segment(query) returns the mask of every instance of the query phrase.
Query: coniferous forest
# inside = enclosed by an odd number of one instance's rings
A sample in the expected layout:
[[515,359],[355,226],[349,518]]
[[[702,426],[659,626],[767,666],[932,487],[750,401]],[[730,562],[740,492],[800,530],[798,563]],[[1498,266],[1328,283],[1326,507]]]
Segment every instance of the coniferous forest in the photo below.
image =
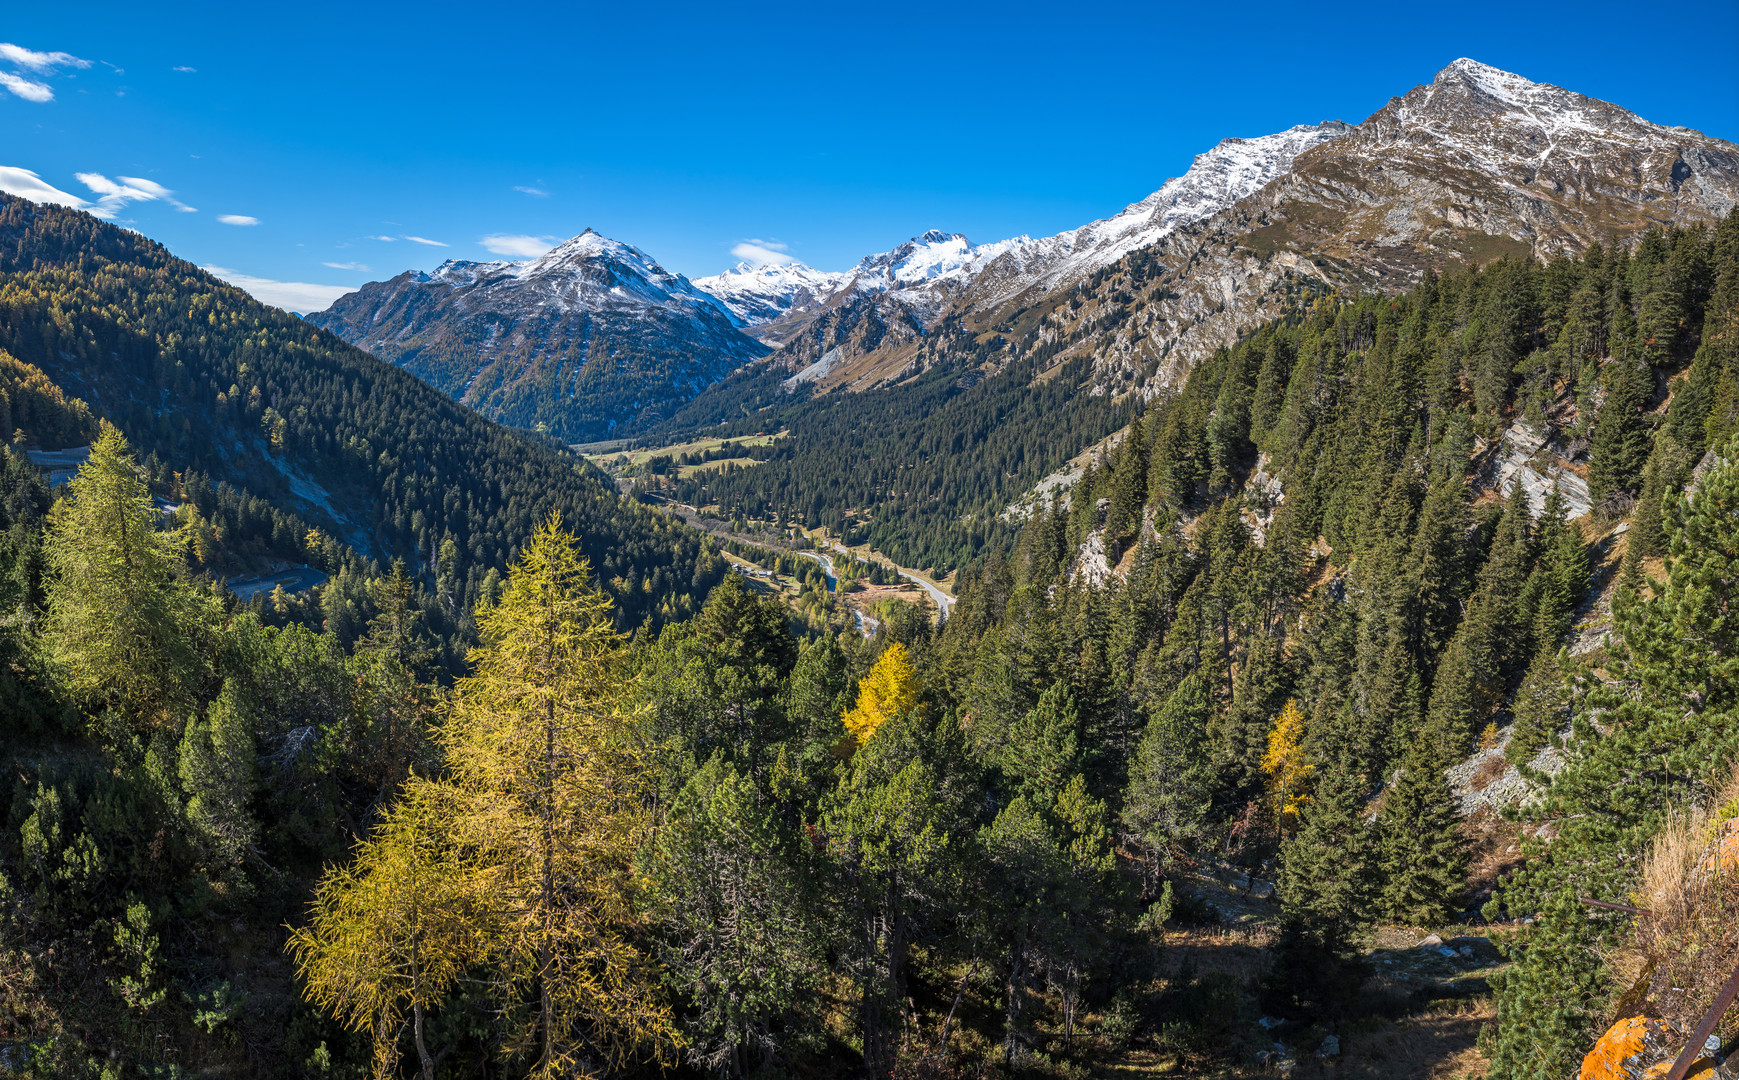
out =
[[[411,378],[92,217],[6,198],[0,205],[0,398],[16,436],[0,454],[0,740],[14,781],[0,836],[0,1070],[31,1077],[987,1076],[1256,1075],[1274,1068],[1271,1045],[1344,1046],[1349,1068],[1383,1025],[1453,1006],[1386,976],[1381,934],[1402,927],[1496,943],[1477,1044],[1494,1080],[1569,1076],[1649,965],[1681,973],[1689,1013],[1715,994],[1696,957],[1623,912],[1586,906],[1658,894],[1662,837],[1689,836],[1685,808],[1731,797],[1739,731],[1739,217],[1543,262],[1511,257],[1432,275],[1400,294],[1328,294],[1222,350],[1152,401],[1080,404],[1079,427],[1129,425],[1073,486],[1019,524],[975,538],[944,621],[907,609],[868,635],[816,632],[726,564],[712,541],[627,498],[567,449],[486,423]],[[1529,793],[1471,830],[1451,772],[1498,747]],[[1559,450],[1587,494],[1502,484],[1496,464],[1518,426]],[[237,599],[225,576],[267,560],[317,563],[330,577],[309,593]],[[50,489],[26,448],[93,442],[76,477]],[[1044,387],[997,405],[1006,417],[1055,407]],[[996,469],[1030,452],[1017,431],[995,442]],[[1207,964],[1206,939],[1236,943],[1242,966]],[[1674,917],[1720,924],[1726,893]],[[805,465],[780,474],[799,496]]]

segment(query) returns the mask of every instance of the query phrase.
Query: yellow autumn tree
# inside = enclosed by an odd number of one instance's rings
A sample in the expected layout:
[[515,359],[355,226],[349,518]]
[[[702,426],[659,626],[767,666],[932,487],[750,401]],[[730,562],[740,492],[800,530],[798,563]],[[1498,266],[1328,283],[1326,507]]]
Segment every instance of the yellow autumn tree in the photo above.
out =
[[906,646],[896,642],[889,645],[859,684],[856,704],[844,714],[842,720],[851,738],[848,749],[863,745],[883,723],[917,705],[917,683]]
[[1308,799],[1307,786],[1313,768],[1303,750],[1304,717],[1295,700],[1288,699],[1270,733],[1261,765],[1266,781],[1266,787],[1281,831],[1289,831],[1296,827],[1299,811]]
[[438,1006],[467,967],[483,956],[492,931],[492,874],[451,842],[445,826],[453,810],[444,787],[415,779],[348,866],[329,872],[317,889],[309,924],[292,932],[289,943],[308,997],[352,1030],[369,1032],[374,1044],[376,1077],[395,1076],[407,1008],[423,1080],[433,1080],[435,1059],[424,1041],[424,1013]]
[[494,936],[488,950],[505,998],[530,1007],[503,1011],[524,1018],[506,1039],[509,1053],[533,1058],[535,1076],[571,1075],[602,1066],[613,1071],[641,1054],[659,1055],[674,1039],[671,1017],[652,965],[632,940],[641,919],[631,902],[634,854],[648,835],[644,775],[624,708],[630,681],[622,660],[622,641],[611,625],[610,599],[592,585],[588,566],[553,514],[526,544],[498,602],[477,615],[482,644],[468,656],[473,674],[458,681],[441,734],[457,811],[453,828],[495,880]]
[[348,1024],[375,1034],[379,1068],[390,1069],[409,1009],[427,1077],[433,1066],[420,1040],[420,1014],[439,1002],[460,970],[476,969],[492,974],[499,1014],[509,1019],[504,1050],[541,1078],[617,1071],[636,1057],[660,1057],[677,1039],[654,967],[634,943],[643,927],[633,904],[635,855],[649,834],[644,775],[623,705],[631,686],[622,662],[622,641],[611,625],[609,600],[591,584],[588,567],[553,514],[527,543],[497,603],[477,613],[482,644],[469,655],[472,675],[457,682],[439,738],[446,750],[447,776],[439,782],[412,778],[381,830],[362,847],[353,865],[328,875],[317,896],[309,926],[292,937],[308,996]]

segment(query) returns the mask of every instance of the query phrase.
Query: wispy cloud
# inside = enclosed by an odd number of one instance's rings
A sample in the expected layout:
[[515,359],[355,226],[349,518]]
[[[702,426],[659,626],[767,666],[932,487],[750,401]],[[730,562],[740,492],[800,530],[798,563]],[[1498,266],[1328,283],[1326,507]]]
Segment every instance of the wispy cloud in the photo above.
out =
[[258,218],[250,215],[234,214],[218,215],[217,220],[221,223],[234,226],[257,226],[260,222]]
[[431,246],[446,247],[451,246],[444,242],[412,235],[405,235],[403,239],[420,244]]
[[360,262],[323,262],[323,265],[329,268],[341,270],[365,272],[369,270],[369,266]]
[[0,59],[15,66],[39,72],[46,73],[57,67],[90,68],[91,62],[64,52],[40,52],[9,43],[0,43]]
[[181,202],[173,197],[173,192],[160,184],[147,179],[123,176],[118,178],[127,188],[130,193],[144,192],[154,198],[165,202],[175,207],[178,211],[188,213],[197,212],[196,209]]
[[190,66],[174,66],[171,71],[182,73],[196,73],[197,69]]
[[36,202],[85,209],[90,205],[87,200],[60,190],[43,180],[33,171],[18,167],[0,166],[0,191]]
[[757,266],[770,265],[782,265],[796,261],[792,256],[787,253],[788,245],[775,240],[747,239],[738,243],[731,248],[731,255]]
[[120,177],[112,180],[101,173],[75,173],[75,177],[98,196],[94,205],[87,209],[98,217],[112,218],[129,203],[163,201],[184,212],[195,212],[194,208],[185,205],[174,198],[171,190],[156,182],[140,178]]
[[0,71],[0,87],[18,97],[31,102],[44,103],[54,100],[53,89],[41,79],[52,74],[59,68],[90,68],[90,62],[64,52],[40,52],[9,43],[0,42],[0,62],[13,67],[14,71]]
[[493,234],[480,238],[479,242],[486,250],[498,255],[529,258],[534,258],[543,255],[560,242],[560,237],[500,234]]
[[354,291],[351,287],[299,282],[289,282],[257,277],[219,266],[207,265],[201,268],[224,281],[242,289],[262,302],[299,314],[323,310],[339,297]]
[[378,241],[391,243],[396,242],[398,238],[390,235],[373,235],[366,238]]
[[533,186],[514,185],[513,190],[535,197],[543,198],[548,197],[549,193],[547,190]]

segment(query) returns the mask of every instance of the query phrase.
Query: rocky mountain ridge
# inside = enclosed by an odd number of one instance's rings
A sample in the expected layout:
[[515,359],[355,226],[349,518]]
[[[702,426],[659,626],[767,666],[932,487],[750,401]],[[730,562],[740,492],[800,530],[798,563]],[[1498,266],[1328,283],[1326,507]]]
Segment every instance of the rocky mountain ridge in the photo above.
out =
[[621,425],[651,423],[767,349],[738,330],[733,314],[716,299],[634,247],[587,230],[537,259],[520,262],[446,262],[431,273],[408,272],[345,296],[307,320],[405,369],[491,418],[514,426],[540,427],[570,441],[604,438]]
[[[1096,369],[1089,393],[1162,392],[1206,356],[1282,310],[1288,300],[1310,290],[1405,288],[1427,270],[1487,261],[1503,254],[1542,256],[1579,253],[1594,241],[1622,241],[1653,226],[1682,226],[1717,221],[1739,202],[1739,146],[1686,128],[1653,124],[1618,106],[1462,59],[1354,126],[1302,148],[1280,173],[1252,193],[1072,281],[1046,288],[997,288],[999,275],[1029,248],[991,265],[940,323],[955,321],[961,332],[932,335],[895,367],[888,356],[863,356],[837,365],[833,378],[863,387],[945,361],[996,370],[1013,357],[1041,349],[1057,363],[1087,355]],[[884,372],[887,378],[863,381],[864,372]]]

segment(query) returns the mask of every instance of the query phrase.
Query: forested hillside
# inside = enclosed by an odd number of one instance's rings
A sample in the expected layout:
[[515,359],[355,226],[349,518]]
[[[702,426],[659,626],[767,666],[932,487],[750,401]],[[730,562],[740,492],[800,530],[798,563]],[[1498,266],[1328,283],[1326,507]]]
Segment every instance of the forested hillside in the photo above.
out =
[[[1586,911],[1579,895],[1624,902],[1650,839],[1731,775],[1736,730],[1729,601],[1739,581],[1739,217],[1549,263],[1506,258],[1389,296],[1328,296],[1204,362],[1003,551],[967,563],[947,623],[891,617],[873,639],[797,636],[788,611],[731,575],[692,617],[623,639],[623,617],[561,519],[546,517],[506,540],[513,564],[482,604],[466,677],[442,683],[409,579],[375,580],[370,620],[351,640],[221,600],[150,499],[122,432],[106,427],[84,471],[59,500],[7,453],[4,650],[5,748],[18,780],[0,844],[0,1054],[24,1075],[476,1076],[641,1075],[1084,1077],[1112,1067],[1155,1075],[1248,1075],[1277,1038],[1303,1050],[1334,1041],[1349,1068],[1379,1069],[1382,1039],[1442,1003],[1372,974],[1371,934],[1393,925],[1495,936],[1510,951],[1478,1060],[1503,1080],[1569,1075],[1626,988],[1609,950],[1631,942],[1625,916]],[[1490,854],[1464,822],[1446,771],[1480,745],[1505,745],[1534,796],[1509,810],[1522,861],[1507,878],[1474,880],[1471,863]],[[1504,485],[1497,465],[1519,424],[1566,464],[1556,491]],[[175,452],[177,424],[94,378],[87,398]],[[1272,909],[1203,888],[1233,870],[1275,882]],[[35,268],[8,280],[67,281],[60,310],[97,311],[73,269]],[[92,327],[89,338],[187,357],[102,328],[169,316],[141,304]],[[177,276],[116,262],[87,288],[125,299],[117,281]],[[320,462],[326,432],[285,421],[283,443]],[[1660,1008],[1693,1011],[1714,993],[1697,975]],[[1586,485],[1592,512],[1572,518],[1563,488]],[[12,332],[7,349],[72,356]],[[1211,933],[1242,959],[1214,965]],[[569,461],[531,446],[520,461]]]
[[[284,523],[265,525],[270,554],[286,561],[336,564],[322,552],[330,539],[383,567],[400,558],[434,598],[436,629],[455,664],[463,655],[467,614],[492,590],[533,523],[558,510],[580,538],[625,626],[687,616],[722,572],[722,564],[703,553],[699,538],[659,515],[617,497],[606,477],[553,443],[495,426],[408,375],[206,274],[143,237],[76,212],[0,195],[0,347],[39,369],[123,430],[164,480],[178,473],[196,492],[226,485],[241,497],[265,500]],[[286,514],[323,531],[313,539]]]
[[931,568],[943,577],[990,547],[1007,547],[1016,529],[1000,516],[1010,503],[1088,444],[1120,428],[1129,418],[1128,402],[1082,392],[1087,363],[1049,364],[1050,354],[1041,351],[988,378],[973,366],[935,368],[895,387],[858,394],[836,394],[787,404],[772,372],[732,379],[704,400],[715,404],[726,388],[773,404],[773,409],[707,432],[788,431],[760,466],[696,475],[673,485],[672,494],[692,506],[716,505],[724,513],[817,527],[870,544],[900,565]]

